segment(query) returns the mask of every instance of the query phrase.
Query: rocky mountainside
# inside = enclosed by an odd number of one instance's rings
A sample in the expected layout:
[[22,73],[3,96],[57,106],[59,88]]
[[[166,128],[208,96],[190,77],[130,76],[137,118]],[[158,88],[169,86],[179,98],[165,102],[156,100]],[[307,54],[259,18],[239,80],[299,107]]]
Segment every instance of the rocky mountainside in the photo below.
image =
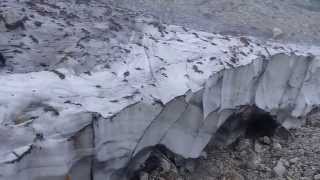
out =
[[[54,1],[38,0],[22,0],[18,1],[4,0],[0,4],[0,56],[0,180],[95,180],[142,179],[156,172],[161,168],[169,171],[173,168],[176,175],[189,166],[187,160],[205,156],[204,150],[214,144],[221,148],[235,145],[238,141],[277,136],[287,139],[290,133],[287,129],[303,125],[320,104],[320,51],[318,46],[292,44],[261,40],[250,36],[234,36],[200,31],[182,26],[165,24],[155,17],[144,13],[130,10],[113,3],[101,1],[59,0]],[[178,176],[174,178],[191,178],[201,171],[186,177]],[[316,128],[311,134],[318,133]],[[317,135],[314,141],[320,140]]]
[[151,14],[161,18],[160,19],[164,22],[183,26],[208,32],[213,32],[225,34],[244,35],[258,36],[259,38],[268,39],[273,38],[275,34],[280,35],[275,38],[281,41],[289,42],[310,43],[319,45],[320,40],[319,35],[320,24],[318,19],[320,18],[320,0],[225,0],[221,1],[215,0],[130,0],[119,0],[115,1],[109,0],[113,3],[120,7],[124,7]]

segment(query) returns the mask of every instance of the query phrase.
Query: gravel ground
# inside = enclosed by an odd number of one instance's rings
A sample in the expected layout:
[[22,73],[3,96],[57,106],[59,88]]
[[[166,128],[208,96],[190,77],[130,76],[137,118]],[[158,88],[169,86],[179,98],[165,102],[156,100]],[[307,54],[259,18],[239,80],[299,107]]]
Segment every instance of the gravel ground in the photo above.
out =
[[282,131],[276,130],[274,136],[270,137],[260,137],[255,139],[242,137],[237,140],[229,146],[221,147],[212,141],[205,150],[202,157],[198,159],[183,159],[177,155],[173,155],[170,151],[160,148],[156,149],[146,162],[142,164],[141,168],[138,173],[136,178],[131,178],[131,180],[319,180],[320,176],[320,110],[309,115],[304,126],[296,129],[286,130],[282,128]]
[[301,128],[290,130],[292,136],[289,141],[279,138],[275,138],[271,139],[267,138],[262,138],[254,142],[253,140],[241,138],[237,143],[232,146],[224,148],[218,148],[213,145],[207,148],[207,158],[203,159],[197,160],[197,166],[188,179],[195,180],[283,180],[314,180],[318,179],[320,172],[320,113],[318,112],[309,116],[306,124]]

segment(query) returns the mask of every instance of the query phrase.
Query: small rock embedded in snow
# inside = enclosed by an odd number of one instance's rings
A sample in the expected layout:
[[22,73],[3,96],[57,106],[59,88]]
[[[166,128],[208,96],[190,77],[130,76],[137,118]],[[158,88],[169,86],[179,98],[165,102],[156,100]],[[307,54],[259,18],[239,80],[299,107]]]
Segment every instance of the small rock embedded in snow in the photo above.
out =
[[287,170],[282,161],[280,159],[277,164],[273,169],[276,174],[280,177],[284,177],[283,176],[287,171]]
[[42,23],[43,22],[37,21],[35,21],[34,24],[35,26],[40,27],[41,27]]
[[249,46],[250,44],[248,38],[244,37],[240,37],[240,41],[246,46]]
[[123,76],[124,74],[124,77],[127,77],[131,74],[129,73],[131,72],[128,71],[124,72]]
[[274,40],[275,39],[281,36],[282,34],[283,36],[283,31],[279,28],[275,27],[275,29],[274,27],[272,31],[273,35]]
[[0,67],[4,67],[6,64],[6,60],[2,54],[1,52],[0,55]]

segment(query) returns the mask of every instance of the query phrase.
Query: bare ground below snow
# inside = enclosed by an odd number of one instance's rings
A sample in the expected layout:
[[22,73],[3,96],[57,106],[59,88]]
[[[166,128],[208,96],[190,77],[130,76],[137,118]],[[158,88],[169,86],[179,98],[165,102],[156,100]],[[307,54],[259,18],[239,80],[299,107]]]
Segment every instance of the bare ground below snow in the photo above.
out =
[[220,149],[213,146],[207,148],[207,158],[205,159],[198,160],[196,168],[187,179],[196,180],[316,180],[320,172],[320,113],[319,112],[309,116],[307,122],[303,127],[294,130],[290,130],[292,137],[289,141],[273,139],[271,144],[256,141],[256,142],[246,139],[242,139],[234,146]]

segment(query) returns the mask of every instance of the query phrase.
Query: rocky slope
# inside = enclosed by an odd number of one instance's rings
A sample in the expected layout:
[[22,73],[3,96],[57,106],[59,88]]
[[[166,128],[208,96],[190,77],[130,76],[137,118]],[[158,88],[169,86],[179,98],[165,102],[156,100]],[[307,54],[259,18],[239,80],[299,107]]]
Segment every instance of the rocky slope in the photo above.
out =
[[273,38],[277,34],[276,38],[281,41],[319,44],[319,33],[320,25],[318,20],[320,17],[320,4],[319,0],[234,0],[225,0],[221,1],[213,0],[150,0],[119,0],[115,1],[109,0],[118,6],[132,9],[152,14],[160,18],[164,22],[183,26],[208,32],[216,32],[226,34],[247,35],[258,36],[267,39]]
[[158,144],[165,145],[169,151],[185,158],[198,158],[212,137],[219,137],[220,142],[230,144],[245,133],[255,115],[271,120],[276,120],[274,129],[281,127],[294,127],[298,124],[302,124],[304,118],[320,103],[319,86],[320,52],[317,46],[307,46],[260,41],[252,37],[235,37],[198,31],[179,26],[162,24],[154,17],[115,7],[111,4],[95,1],[88,3],[81,1],[61,1],[27,0],[19,2],[1,1],[0,47],[2,63],[0,68],[0,129],[1,146],[0,151],[0,180],[84,179],[126,179],[137,171],[142,163]]
[[238,139],[235,143],[227,147],[218,146],[213,142],[206,148],[207,156],[193,162],[193,168],[188,173],[179,173],[190,179],[230,179],[235,180],[248,179],[252,180],[265,179],[280,180],[278,179],[295,180],[310,180],[317,179],[320,173],[319,160],[320,155],[319,142],[320,138],[319,133],[319,110],[313,112],[308,116],[306,124],[301,127],[290,130],[289,140],[282,136],[275,136],[271,139],[267,137],[260,138],[255,141],[253,139],[242,137]]

